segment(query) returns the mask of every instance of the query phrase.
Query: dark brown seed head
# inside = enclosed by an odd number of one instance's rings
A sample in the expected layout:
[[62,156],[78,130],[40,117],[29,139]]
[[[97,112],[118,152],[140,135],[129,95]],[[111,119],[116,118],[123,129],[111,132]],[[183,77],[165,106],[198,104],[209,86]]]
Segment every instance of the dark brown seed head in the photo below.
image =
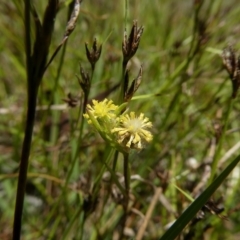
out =
[[88,60],[90,63],[92,67],[93,69],[96,63],[99,59],[101,55],[102,47],[102,46],[101,44],[98,48],[97,43],[97,42],[96,38],[95,38],[93,43],[91,51],[89,51],[88,46],[88,45],[86,42],[85,45],[86,53]]
[[138,75],[132,82],[130,87],[128,89],[128,84],[129,80],[128,71],[126,71],[125,77],[125,81],[127,81],[126,89],[124,89],[125,96],[124,99],[126,102],[131,100],[133,96],[139,87],[141,83],[142,77],[142,66],[139,71]]
[[89,93],[91,84],[89,75],[88,73],[84,71],[84,70],[80,65],[80,73],[81,77],[80,79],[77,75],[78,81],[85,95],[89,95],[87,94]]
[[237,63],[235,51],[231,48],[233,47],[229,47],[224,49],[222,54],[223,64],[226,69],[228,72],[231,78],[234,76],[234,72],[236,71],[236,67]]
[[125,29],[124,35],[124,39],[122,44],[123,60],[124,64],[128,64],[127,63],[135,54],[138,48],[142,34],[144,29],[142,26],[140,27],[137,26],[137,21],[134,21],[133,24],[129,37],[128,37]]
[[227,47],[229,48],[224,49],[222,54],[223,64],[227,71],[228,71],[232,84],[232,98],[236,98],[238,90],[240,86],[240,57],[237,58],[235,50],[231,47]]

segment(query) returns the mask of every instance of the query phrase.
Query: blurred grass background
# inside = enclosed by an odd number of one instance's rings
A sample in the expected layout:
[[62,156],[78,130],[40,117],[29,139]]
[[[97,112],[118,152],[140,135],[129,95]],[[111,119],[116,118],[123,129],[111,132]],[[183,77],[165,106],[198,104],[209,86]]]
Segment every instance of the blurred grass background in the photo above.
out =
[[[156,1],[130,0],[127,19],[127,31],[129,32],[134,19],[138,19],[138,25],[144,25],[144,31],[137,54],[133,58],[129,66],[131,79],[135,78],[142,63],[143,69],[143,79],[135,100],[130,103],[130,110],[143,113],[152,121],[154,140],[142,152],[130,154],[131,170],[131,192],[132,198],[125,228],[125,239],[134,239],[151,204],[158,189],[161,189],[142,239],[159,239],[164,233],[169,223],[173,222],[191,202],[175,185],[194,198],[200,194],[207,186],[206,178],[213,158],[217,140],[227,111],[232,89],[227,73],[223,68],[220,53],[229,43],[239,50],[240,45],[238,41],[240,34],[239,15],[240,7],[237,0],[223,1],[178,1],[168,0]],[[79,108],[67,108],[64,100],[70,92],[74,96],[82,97],[81,90],[75,75],[79,75],[79,64],[90,72],[90,67],[85,54],[85,41],[91,46],[94,38],[103,45],[101,57],[97,63],[93,77],[90,98],[105,97],[116,100],[119,92],[119,88],[108,95],[104,94],[121,80],[122,42],[125,25],[125,8],[124,1],[86,0],[82,4],[77,26],[68,41],[63,66],[58,80],[57,74],[61,53],[56,57],[44,76],[39,92],[38,107],[45,106],[45,110],[38,109],[33,137],[24,209],[22,231],[23,239],[118,239],[122,213],[121,202],[122,197],[117,187],[109,184],[107,170],[103,176],[97,202],[92,210],[91,195],[92,187],[102,167],[102,160],[106,153],[105,143],[85,124],[81,142],[78,141],[79,132],[78,123]],[[0,239],[10,239],[12,227],[17,181],[17,175],[23,137],[24,119],[26,112],[26,81],[24,47],[23,3],[18,1],[9,1],[3,0],[0,9],[0,27],[1,31],[0,46],[0,174]],[[180,239],[238,239],[240,234],[239,213],[239,169],[238,166],[213,196],[212,201],[219,209],[224,208],[224,218],[206,211],[202,219],[197,218],[181,234]],[[232,147],[236,146],[235,150],[221,162],[218,169],[223,169],[239,151],[239,105],[237,97],[229,118],[229,123],[220,154],[221,159]],[[50,52],[53,52],[60,42],[65,29],[69,1],[65,1],[57,16]],[[39,16],[43,15],[47,1],[33,1]],[[198,30],[194,29],[197,2],[204,2],[198,14],[200,21]],[[116,170],[121,182],[122,176],[122,160],[120,155]],[[69,172],[74,167],[67,188],[64,184]],[[78,149],[77,163],[72,167],[76,149]],[[200,44],[190,59],[191,49]],[[195,35],[196,41],[192,41]]]

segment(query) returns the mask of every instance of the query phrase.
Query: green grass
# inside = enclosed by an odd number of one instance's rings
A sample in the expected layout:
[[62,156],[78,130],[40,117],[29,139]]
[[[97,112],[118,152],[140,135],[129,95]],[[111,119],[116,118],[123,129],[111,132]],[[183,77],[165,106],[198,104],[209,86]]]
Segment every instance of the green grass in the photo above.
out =
[[[240,230],[239,207],[239,168],[237,164],[239,160],[239,97],[232,99],[232,86],[227,72],[223,66],[221,56],[222,50],[231,44],[236,50],[240,49],[239,36],[239,5],[237,1],[196,1],[195,7],[192,1],[107,1],[83,1],[76,27],[45,72],[38,88],[37,107],[28,166],[28,174],[26,185],[21,181],[19,185],[26,188],[22,217],[21,232],[22,239],[115,239],[173,239],[177,236],[181,239],[238,239]],[[27,36],[31,39],[30,51],[33,52],[33,45],[36,40],[34,22],[31,13],[30,30],[25,35],[26,18],[23,1],[3,1],[0,7],[0,27],[2,34],[0,41],[0,176],[0,239],[11,239],[12,237],[19,167],[25,130],[27,111],[27,86],[36,87],[27,76],[25,40]],[[138,19],[138,26],[145,26],[138,50],[129,63],[129,81],[135,80],[142,64],[143,72],[141,85],[128,105],[129,110],[147,116],[153,124],[153,141],[147,144],[143,150],[124,155],[113,150],[82,117],[84,94],[75,75],[81,78],[80,65],[91,77],[90,93],[86,98],[90,103],[92,99],[111,99],[116,103],[121,99],[119,83],[122,83],[122,43],[125,26],[129,35],[134,19]],[[57,14],[48,55],[48,61],[61,42],[66,28],[70,1],[64,1]],[[91,49],[95,37],[102,46],[102,52],[93,72],[85,54],[85,41]],[[42,23],[47,1],[34,1],[33,5]],[[71,109],[65,102],[69,93],[77,99],[77,105]],[[226,154],[232,149],[231,155]]]

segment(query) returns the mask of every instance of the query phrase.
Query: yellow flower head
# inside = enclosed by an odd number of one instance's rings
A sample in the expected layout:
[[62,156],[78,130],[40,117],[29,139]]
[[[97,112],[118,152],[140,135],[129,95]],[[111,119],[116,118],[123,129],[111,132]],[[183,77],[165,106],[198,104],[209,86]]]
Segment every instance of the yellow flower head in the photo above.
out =
[[116,148],[120,151],[127,152],[131,149],[137,149],[139,150],[143,148],[144,143],[151,141],[153,137],[150,131],[146,130],[152,127],[152,123],[150,122],[148,118],[144,117],[144,114],[142,113],[138,116],[136,116],[135,112],[130,112],[130,114],[123,113],[128,103],[124,103],[119,106],[114,104],[112,100],[105,99],[104,101],[98,102],[97,100],[93,100],[92,106],[88,104],[86,113],[84,115],[85,118],[88,119],[88,123],[93,125],[93,127],[97,130],[104,140],[110,144],[111,146]]
[[125,146],[128,148],[143,149],[142,142],[149,142],[151,141],[153,137],[150,131],[149,131],[145,129],[150,128],[152,127],[152,123],[150,122],[148,118],[144,117],[144,115],[145,114],[141,113],[138,118],[135,114],[135,112],[131,112],[130,114],[121,115],[119,118],[120,125],[119,127],[115,127],[112,131],[112,133],[117,133],[118,141],[121,145]]
[[[93,100],[93,105],[92,107],[89,103],[87,106],[87,111],[89,111],[96,119],[99,118],[110,118],[108,119],[116,118],[115,111],[118,107],[119,106],[114,105],[112,100],[105,99],[104,101],[98,102],[97,100]],[[88,119],[89,119],[89,115],[87,113],[83,116]],[[88,122],[91,123],[91,121]]]

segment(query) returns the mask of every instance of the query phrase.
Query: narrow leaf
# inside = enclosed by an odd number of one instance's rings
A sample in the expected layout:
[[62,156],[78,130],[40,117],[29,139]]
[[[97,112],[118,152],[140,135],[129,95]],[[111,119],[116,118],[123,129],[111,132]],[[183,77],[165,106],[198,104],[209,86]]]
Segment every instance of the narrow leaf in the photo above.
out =
[[222,183],[227,177],[238,163],[239,163],[240,159],[240,155],[239,154],[227,167],[212,183],[183,213],[174,223],[159,240],[172,240],[176,238],[186,226],[194,217],[197,213],[204,205],[216,190]]

